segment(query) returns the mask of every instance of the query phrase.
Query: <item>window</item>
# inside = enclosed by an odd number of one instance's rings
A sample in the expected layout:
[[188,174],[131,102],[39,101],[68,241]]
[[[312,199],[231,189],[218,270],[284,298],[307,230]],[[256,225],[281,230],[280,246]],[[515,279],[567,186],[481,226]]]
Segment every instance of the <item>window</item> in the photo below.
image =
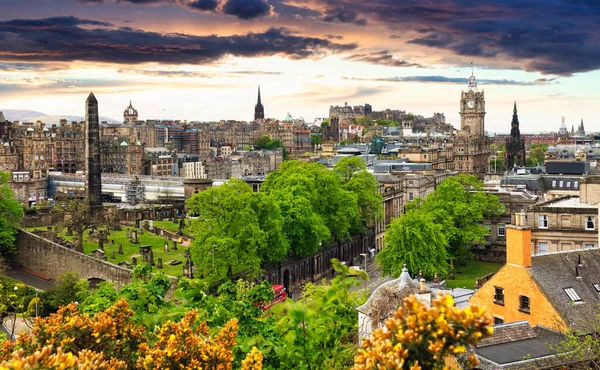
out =
[[585,216],[585,229],[588,230],[593,230],[595,229],[594,220],[594,216]]
[[552,187],[556,187],[556,180],[553,180],[552,183]]
[[498,224],[498,236],[505,236],[505,224]]
[[504,292],[503,288],[497,287],[495,287],[494,302],[495,304],[504,305]]
[[484,226],[486,229],[489,235],[490,233],[491,235],[491,224],[487,223],[485,223]]
[[575,291],[573,288],[564,288],[565,293],[567,294],[570,299],[574,302],[581,302],[581,298],[580,297]]
[[563,181],[560,181],[559,183],[559,187],[563,187]]
[[548,228],[548,216],[546,215],[539,215],[538,222],[538,227],[541,228]]
[[519,295],[519,311],[527,313],[530,313],[530,300],[528,296]]
[[584,249],[591,249],[595,248],[595,244],[585,244],[584,247]]
[[578,181],[575,181],[574,184],[574,188],[577,188],[579,184]]
[[411,191],[411,193],[409,193],[409,201],[412,201],[414,199],[414,195]]
[[571,182],[569,181],[567,182],[566,183],[566,187],[569,188],[571,187]]
[[504,323],[504,320],[502,318],[494,316],[494,325],[499,325]]
[[548,242],[539,242],[538,245],[538,254],[547,254],[548,252]]

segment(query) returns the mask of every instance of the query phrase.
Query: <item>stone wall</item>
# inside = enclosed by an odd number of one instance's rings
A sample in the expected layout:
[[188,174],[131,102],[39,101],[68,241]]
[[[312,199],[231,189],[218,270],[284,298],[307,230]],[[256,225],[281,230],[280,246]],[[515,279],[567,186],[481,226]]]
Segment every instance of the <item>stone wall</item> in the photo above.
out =
[[328,248],[312,256],[300,258],[289,258],[278,265],[272,266],[266,269],[265,278],[272,284],[282,284],[289,292],[292,287],[300,285],[302,281],[315,281],[328,275],[333,276],[333,271],[330,259],[335,258],[345,263],[349,266],[355,265],[361,253],[369,253],[369,250],[375,248],[375,234],[371,229],[369,231],[355,236],[350,240],[341,243],[337,242],[332,245]]
[[101,280],[113,282],[118,289],[125,284],[129,283],[132,277],[132,270],[74,251],[44,238],[23,230],[19,230],[17,237],[17,246],[18,252],[16,256],[16,263],[22,267],[52,279],[55,280],[61,275],[68,272],[73,272],[82,277],[94,282]]

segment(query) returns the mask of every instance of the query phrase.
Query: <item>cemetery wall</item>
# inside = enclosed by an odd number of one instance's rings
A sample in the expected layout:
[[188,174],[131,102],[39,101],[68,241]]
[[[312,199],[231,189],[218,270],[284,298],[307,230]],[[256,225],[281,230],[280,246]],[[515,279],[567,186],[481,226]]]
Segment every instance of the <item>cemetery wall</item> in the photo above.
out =
[[16,256],[16,263],[21,267],[55,280],[63,273],[73,272],[82,277],[94,282],[101,280],[113,282],[119,288],[123,285],[129,283],[132,277],[132,270],[95,258],[62,246],[49,240],[24,230],[19,230],[17,237],[17,246],[18,252]]

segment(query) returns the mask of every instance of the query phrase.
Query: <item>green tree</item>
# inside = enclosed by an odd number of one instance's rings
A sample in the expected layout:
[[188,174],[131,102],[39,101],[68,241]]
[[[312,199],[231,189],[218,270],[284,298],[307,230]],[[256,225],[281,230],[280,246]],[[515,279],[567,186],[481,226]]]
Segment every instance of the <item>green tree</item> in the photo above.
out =
[[544,162],[547,145],[540,145],[532,144],[531,149],[528,154],[527,159],[528,163],[530,161],[531,166],[534,166],[538,164],[543,164]]
[[356,195],[361,219],[368,227],[372,226],[377,219],[383,216],[383,198],[379,191],[380,184],[371,173],[366,171],[366,163],[361,157],[343,157],[334,167],[334,171],[340,178],[345,189],[352,192]]
[[6,172],[0,172],[0,257],[4,257],[11,258],[16,251],[15,245],[16,237],[16,228],[20,223],[23,216],[23,207],[15,198],[12,190],[8,184],[9,176]]
[[84,300],[89,293],[89,285],[87,279],[81,279],[74,273],[66,273],[61,275],[57,281],[56,285],[52,288],[43,292],[41,296],[41,309],[40,316],[46,316],[56,312],[61,306],[65,306],[72,302]]
[[322,144],[322,139],[320,135],[318,134],[311,134],[310,137],[311,141],[312,151],[315,151],[316,147],[317,147]]
[[271,141],[271,138],[267,135],[263,135],[256,139],[255,143],[254,144],[255,149],[260,150],[265,149],[266,145]]
[[314,163],[306,163],[295,161],[287,161],[281,165],[278,171],[270,173],[261,187],[261,191],[273,196],[282,211],[284,222],[284,231],[293,253],[300,255],[310,255],[320,248],[321,243],[328,242],[332,238],[342,240],[349,238],[352,232],[358,229],[360,221],[357,196],[343,187],[337,175],[322,165]]
[[188,209],[200,217],[192,222],[192,229],[195,239],[190,249],[192,257],[203,277],[217,280],[232,278],[235,273],[244,272],[253,277],[258,276],[264,263],[277,262],[283,260],[287,255],[289,245],[282,231],[283,219],[277,203],[265,193],[253,193],[250,186],[241,180],[231,179],[224,184],[194,195],[187,203]]
[[101,213],[94,213],[90,211],[89,203],[87,198],[75,198],[63,202],[59,202],[52,211],[61,214],[61,221],[57,224],[57,228],[60,230],[68,229],[75,234],[75,242],[74,244],[75,250],[83,253],[83,240],[85,231],[86,231],[94,227],[99,227],[105,223]]
[[484,242],[487,229],[480,223],[485,217],[502,215],[505,211],[497,196],[485,192],[483,188],[483,182],[472,175],[459,174],[461,175],[445,179],[423,202],[416,202],[412,207],[417,207],[419,211],[432,216],[433,222],[441,226],[448,244],[448,252],[457,262],[461,263],[469,257],[472,244]]
[[448,255],[446,248],[447,241],[441,225],[436,223],[431,216],[419,210],[412,210],[392,221],[384,239],[386,247],[375,257],[384,274],[396,277],[400,276],[404,263],[413,275],[421,269],[425,276],[433,277],[435,273],[445,276],[448,271]]

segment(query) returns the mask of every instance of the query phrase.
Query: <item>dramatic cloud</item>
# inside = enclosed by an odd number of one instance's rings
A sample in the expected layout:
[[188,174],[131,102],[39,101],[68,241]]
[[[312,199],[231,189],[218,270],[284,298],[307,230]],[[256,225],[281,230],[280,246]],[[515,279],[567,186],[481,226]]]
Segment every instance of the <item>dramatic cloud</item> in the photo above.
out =
[[[371,78],[373,79],[365,78],[343,77],[347,80],[364,81],[391,82],[411,82],[434,83],[440,83],[461,84],[465,85],[468,83],[468,79],[460,77],[432,76],[407,76],[405,77]],[[484,85],[508,85],[529,86],[533,86],[547,84],[556,80],[554,79],[540,79],[533,81],[521,81],[505,79],[482,79],[477,81]]]
[[139,30],[126,27],[117,29],[106,23],[72,17],[58,17],[36,20],[23,19],[0,22],[0,35],[9,35],[0,39],[0,59],[7,61],[25,61],[29,62],[52,61],[87,61],[129,64],[152,62],[176,64],[203,64],[212,63],[226,56],[253,57],[280,55],[295,59],[320,56],[326,53],[339,52],[355,49],[356,44],[341,44],[320,38],[299,36],[284,28],[272,28],[264,32],[225,36],[198,36],[182,34],[164,34]]
[[375,64],[388,66],[399,67],[420,67],[420,65],[415,63],[408,62],[404,60],[397,59],[391,54],[386,50],[382,51],[368,54],[354,54],[345,58],[347,60]]
[[217,0],[191,0],[193,1],[188,1],[184,4],[189,8],[201,11],[213,11],[217,9],[218,4]]
[[247,20],[256,18],[270,14],[271,7],[266,0],[225,0],[225,1],[222,7],[224,13],[226,14],[235,16],[241,19],[245,19]]
[[352,23],[361,26],[368,24],[365,18],[359,18],[359,14],[353,9],[351,9],[351,6],[344,6],[344,4],[340,2],[336,2],[336,5],[328,8],[324,13],[322,19],[324,22],[329,22]]
[[[504,59],[511,68],[517,61],[526,71],[539,71],[546,74],[569,75],[575,73],[600,69],[600,35],[596,31],[600,18],[600,5],[595,1],[569,0],[534,0],[526,1],[504,0],[477,2],[466,2],[458,0],[407,0],[399,1],[377,0],[366,1],[344,0],[304,0],[315,9],[322,9],[323,19],[344,22],[352,22],[352,14],[359,14],[370,23],[381,24],[393,31],[392,39],[405,39],[404,32],[411,29],[422,35],[405,40],[410,43],[447,51],[457,56],[489,58],[497,65]],[[333,9],[351,10],[348,15],[335,18]],[[465,58],[465,65],[471,60]]]

